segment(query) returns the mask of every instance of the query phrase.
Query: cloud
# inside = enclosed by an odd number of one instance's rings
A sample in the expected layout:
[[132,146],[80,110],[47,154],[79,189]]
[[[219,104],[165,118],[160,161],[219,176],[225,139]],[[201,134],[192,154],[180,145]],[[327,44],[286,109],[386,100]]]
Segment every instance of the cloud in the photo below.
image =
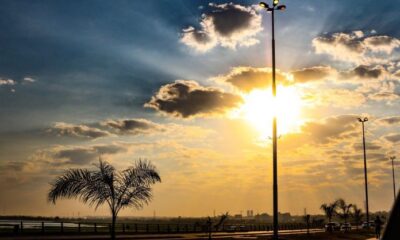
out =
[[28,83],[33,83],[37,81],[31,77],[24,77],[23,80],[23,82]]
[[18,172],[23,170],[25,165],[25,162],[9,161],[2,165],[1,164],[0,171],[1,173],[5,173],[9,171],[13,171]]
[[316,53],[320,54],[323,53],[328,54],[332,56],[336,59],[343,60],[352,60],[356,58],[366,50],[360,39],[365,35],[361,31],[356,31],[351,33],[335,33],[330,35],[322,36],[317,37],[312,40],[312,45],[315,47]]
[[97,128],[91,127],[84,125],[76,125],[60,122],[55,124],[53,127],[48,130],[48,132],[55,133],[60,136],[67,136],[74,137],[89,138],[94,139],[98,138],[111,136],[112,135],[108,132]]
[[385,136],[384,135],[384,139],[392,143],[396,143],[400,142],[400,134],[398,133],[393,133],[389,134]]
[[388,54],[392,53],[394,49],[400,47],[400,40],[392,37],[386,36],[372,36],[364,39],[364,41],[365,47],[373,51],[378,52],[384,52]]
[[[382,148],[382,146],[377,144],[378,143],[370,142],[366,142],[366,149],[369,151],[381,150]],[[356,151],[360,151],[363,150],[363,144],[361,143],[354,143],[353,145],[353,149]]]
[[101,123],[101,125],[106,126],[115,130],[117,130],[118,133],[123,134],[132,134],[134,135],[139,134],[148,133],[156,131],[161,131],[165,129],[160,125],[148,120],[144,119],[120,119],[118,120],[108,120],[106,121]]
[[363,93],[346,89],[319,89],[315,90],[309,90],[307,94],[302,98],[313,106],[328,106],[336,108],[342,108],[347,109],[356,107],[360,106],[366,102],[367,100]]
[[379,101],[386,101],[390,104],[392,101],[397,100],[400,96],[398,94],[390,92],[379,92],[377,93],[373,93],[368,95],[368,98],[372,100]]
[[258,43],[258,40],[253,37],[262,30],[261,23],[262,17],[251,7],[245,7],[238,4],[229,3],[219,4],[210,3],[209,6],[212,11],[202,14],[200,21],[200,29],[190,26],[182,30],[181,41],[188,46],[193,48],[199,52],[205,52],[213,48],[218,45],[235,49],[237,45],[244,46],[250,46]]
[[336,74],[336,70],[333,68],[329,66],[312,66],[314,67],[310,67],[297,70],[291,72],[292,75],[293,73],[294,81],[297,83],[304,83],[311,82],[320,81],[328,79]]
[[48,156],[53,165],[86,165],[96,160],[100,157],[104,155],[111,155],[119,153],[126,151],[126,147],[121,145],[113,144],[106,145],[99,145],[80,147],[81,146],[67,147],[59,147],[51,150]]
[[342,73],[342,76],[346,78],[356,78],[364,80],[367,79],[376,79],[380,78],[384,75],[386,71],[385,70],[382,66],[374,66],[360,65],[349,71],[345,72]]
[[[243,92],[250,92],[255,89],[260,89],[269,87],[272,83],[272,68],[265,68],[243,67],[233,67],[229,73],[225,75],[221,75],[217,77],[213,78],[214,81],[227,83],[235,87],[239,90]],[[287,85],[292,84],[291,78],[290,74],[285,73],[278,70],[276,72],[276,78],[277,84]]]
[[186,80],[177,80],[173,83],[167,84],[161,87],[156,94],[152,96],[151,100],[144,105],[145,107],[152,108],[156,110],[172,116],[186,118],[194,116],[225,113],[229,109],[237,107],[243,100],[240,96],[224,92],[220,89],[200,86],[197,82]]
[[321,121],[317,122],[307,122],[301,129],[303,133],[307,134],[311,137],[312,141],[319,143],[329,143],[334,141],[343,140],[356,136],[359,133],[355,130],[358,126],[357,115],[340,115],[338,116],[328,117]]
[[0,77],[0,86],[5,85],[12,86],[17,84],[17,82],[11,79],[1,79]]
[[383,124],[384,125],[391,125],[400,123],[400,116],[392,116],[390,117],[389,117],[378,119],[378,122]]
[[387,59],[394,50],[400,47],[400,40],[389,36],[367,36],[361,31],[354,31],[350,33],[346,33],[340,32],[317,37],[312,40],[312,44],[314,47],[317,54],[327,54],[331,56],[336,60],[358,63],[387,62]]

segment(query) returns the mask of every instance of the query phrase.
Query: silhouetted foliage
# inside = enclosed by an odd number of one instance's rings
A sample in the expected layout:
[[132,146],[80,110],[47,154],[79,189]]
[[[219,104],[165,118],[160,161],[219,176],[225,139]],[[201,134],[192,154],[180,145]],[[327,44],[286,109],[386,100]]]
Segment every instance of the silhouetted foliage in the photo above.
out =
[[353,207],[353,215],[352,213],[354,221],[356,223],[356,227],[358,230],[358,227],[362,221],[363,216],[362,211],[362,209],[358,208],[357,205],[353,204],[352,209]]
[[112,216],[111,239],[115,239],[115,225],[118,214],[120,210],[129,207],[141,208],[144,204],[148,204],[152,197],[152,192],[151,185],[162,181],[154,165],[147,161],[143,160],[136,161],[134,165],[123,171],[117,172],[113,166],[99,158],[99,163],[96,170],[80,169],[69,169],[62,175],[56,178],[48,194],[48,200],[54,204],[60,198],[75,198],[96,208],[106,203],[110,208]]
[[338,212],[337,211],[337,215],[344,220],[345,223],[347,223],[347,219],[351,216],[352,216],[352,212],[351,211],[353,207],[353,205],[351,204],[347,204],[344,199],[339,199],[335,202],[337,203],[337,207],[341,210]]
[[206,228],[208,232],[208,239],[211,240],[212,238],[212,232],[214,227],[215,231],[218,231],[225,221],[228,218],[229,214],[227,211],[226,213],[221,215],[218,222],[215,225],[213,219],[211,217],[207,217],[206,226]]
[[336,214],[337,203],[336,202],[332,202],[334,203],[328,204],[325,203],[321,205],[320,209],[324,211],[325,214],[329,221],[330,222],[332,221],[332,217]]

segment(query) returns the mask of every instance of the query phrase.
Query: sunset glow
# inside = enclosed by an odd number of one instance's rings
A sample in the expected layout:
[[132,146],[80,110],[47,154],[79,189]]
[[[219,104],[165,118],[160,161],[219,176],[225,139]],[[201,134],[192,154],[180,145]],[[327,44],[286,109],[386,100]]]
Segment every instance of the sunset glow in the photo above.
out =
[[[151,185],[151,199],[140,208],[123,208],[118,216],[155,218],[170,217],[206,218],[228,212],[231,217],[242,215],[241,220],[253,222],[256,215],[271,216],[277,211],[299,216],[301,223],[306,209],[312,220],[322,216],[321,204],[341,198],[363,209],[365,215],[365,172],[368,173],[369,213],[389,211],[393,204],[393,193],[400,189],[400,59],[399,0],[385,1],[348,0],[322,1],[309,0],[299,1],[280,0],[278,6],[288,6],[272,14],[273,0],[264,0],[263,8],[257,7],[258,1],[190,1],[186,0],[162,1],[76,1],[58,0],[24,1],[2,0],[0,4],[0,24],[3,36],[0,40],[0,216],[44,216],[65,218],[110,217],[110,210],[106,204],[96,209],[77,199],[59,198],[55,206],[46,201],[53,182],[69,169],[96,171],[100,159],[114,167],[116,175],[133,166],[139,159],[149,161],[157,170],[162,181]],[[276,97],[272,96],[273,72],[276,80]],[[277,120],[277,134],[272,134],[274,115]],[[259,224],[272,225],[272,221],[261,219]],[[358,118],[369,119],[361,124]],[[388,157],[396,157],[392,164]],[[364,148],[366,169],[364,173]]]
[[272,135],[272,121],[274,116],[277,115],[278,125],[278,135],[287,134],[285,133],[297,131],[302,122],[301,116],[302,100],[296,88],[290,87],[278,87],[277,92],[277,96],[275,99],[272,95],[271,89],[255,90],[243,96],[245,100],[243,104],[236,114],[245,119],[255,128],[259,131],[261,140],[270,138]]

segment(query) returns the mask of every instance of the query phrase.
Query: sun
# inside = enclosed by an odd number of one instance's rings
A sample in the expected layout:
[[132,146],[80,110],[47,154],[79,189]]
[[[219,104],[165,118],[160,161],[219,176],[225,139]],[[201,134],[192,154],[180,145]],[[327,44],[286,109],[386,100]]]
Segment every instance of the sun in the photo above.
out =
[[291,132],[298,131],[301,124],[302,124],[301,117],[302,99],[297,89],[293,87],[283,87],[279,86],[277,90],[277,96],[275,99],[272,95],[271,89],[255,90],[247,94],[243,95],[244,100],[243,104],[236,113],[241,117],[247,120],[259,133],[261,139],[266,139],[272,137],[272,125],[273,117],[276,116],[277,118],[278,135],[282,135]]

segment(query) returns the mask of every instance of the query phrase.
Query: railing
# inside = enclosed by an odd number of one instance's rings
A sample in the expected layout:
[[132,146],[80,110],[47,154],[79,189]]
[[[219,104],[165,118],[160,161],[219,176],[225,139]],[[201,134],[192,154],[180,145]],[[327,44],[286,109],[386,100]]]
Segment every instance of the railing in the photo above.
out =
[[[68,222],[36,222],[22,221],[17,224],[0,224],[0,234],[22,234],[27,233],[50,234],[61,233],[65,234],[82,233],[109,233],[112,225],[108,223]],[[137,223],[116,223],[116,233],[137,234],[150,234],[161,233],[165,234],[172,233],[203,233],[208,231],[208,227],[204,225],[189,223],[174,224],[162,223],[157,224]],[[213,229],[213,232],[235,232],[258,231],[272,231],[272,224],[226,224],[217,230]],[[292,223],[288,224],[283,224],[279,225],[279,230],[296,230],[307,229],[307,225],[302,223]],[[323,228],[323,225],[319,224],[310,224],[308,228]]]

